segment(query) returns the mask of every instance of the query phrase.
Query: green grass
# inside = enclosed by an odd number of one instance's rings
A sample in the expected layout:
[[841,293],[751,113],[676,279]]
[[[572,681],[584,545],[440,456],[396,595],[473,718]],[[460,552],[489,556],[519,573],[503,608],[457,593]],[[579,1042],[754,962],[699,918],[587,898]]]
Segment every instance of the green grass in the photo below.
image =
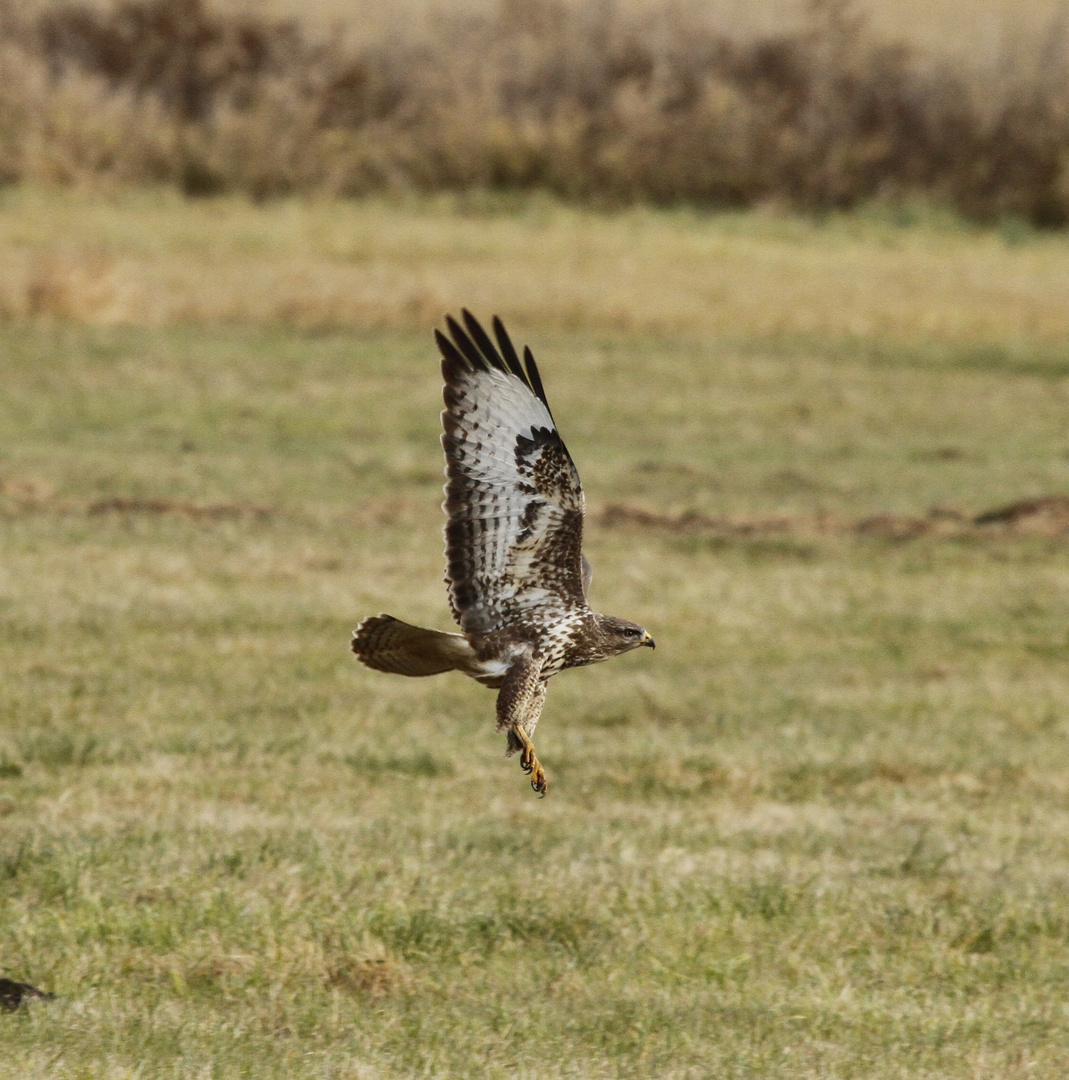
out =
[[0,973],[55,991],[59,1000],[0,1018],[2,1077],[491,1077],[1062,1078],[1069,1063],[1069,673],[1069,551],[1062,536],[925,537],[906,543],[847,534],[728,538],[599,524],[600,508],[615,500],[667,513],[922,513],[935,502],[979,511],[1019,497],[1069,490],[1065,356],[1046,343],[926,346],[892,341],[644,337],[589,331],[526,332],[588,492],[594,604],[647,625],[659,649],[554,679],[537,743],[552,786],[539,802],[493,728],[493,696],[459,677],[409,681],[363,670],[347,652],[350,627],[377,610],[446,627],[440,528],[439,379],[428,333],[234,328],[101,329],[55,323],[0,328],[0,649]]

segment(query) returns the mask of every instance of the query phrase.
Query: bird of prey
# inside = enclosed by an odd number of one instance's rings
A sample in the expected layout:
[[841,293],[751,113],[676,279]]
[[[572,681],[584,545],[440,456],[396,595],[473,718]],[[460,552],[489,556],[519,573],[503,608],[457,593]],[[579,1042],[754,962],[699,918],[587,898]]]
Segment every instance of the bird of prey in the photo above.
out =
[[54,1000],[54,994],[42,991],[31,985],[6,978],[0,976],[0,1009],[11,1012],[17,1010],[24,1002],[34,998],[44,1000]]
[[507,755],[517,753],[536,793],[546,793],[546,776],[531,739],[545,700],[547,679],[563,669],[591,664],[655,642],[640,625],[593,611],[586,602],[592,569],[581,551],[584,497],[577,470],[557,431],[530,348],[521,360],[499,318],[493,317],[494,341],[467,310],[462,311],[463,326],[447,316],[448,336],[435,330],[445,384],[442,445],[445,453],[446,581],[451,609],[460,634],[416,627],[384,614],[367,618],[357,627],[350,647],[370,669],[420,677],[456,669],[497,692],[497,729],[507,732]]

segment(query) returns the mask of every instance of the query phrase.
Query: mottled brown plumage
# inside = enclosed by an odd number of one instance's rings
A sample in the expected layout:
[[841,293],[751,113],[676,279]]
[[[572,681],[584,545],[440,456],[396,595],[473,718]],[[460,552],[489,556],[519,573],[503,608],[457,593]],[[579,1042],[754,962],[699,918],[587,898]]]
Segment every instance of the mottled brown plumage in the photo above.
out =
[[581,553],[584,499],[577,470],[557,431],[532,354],[525,348],[522,362],[499,319],[493,319],[494,341],[468,311],[463,311],[463,326],[447,316],[448,336],[436,331],[445,382],[442,443],[446,460],[446,579],[451,609],[461,634],[418,628],[383,614],[365,619],[355,631],[351,649],[373,669],[415,676],[457,670],[498,691],[497,725],[508,732],[508,754],[518,751],[535,790],[543,794],[547,786],[531,740],[545,697],[547,679],[562,669],[590,664],[653,642],[649,634],[636,624],[592,611],[586,601],[591,569]]

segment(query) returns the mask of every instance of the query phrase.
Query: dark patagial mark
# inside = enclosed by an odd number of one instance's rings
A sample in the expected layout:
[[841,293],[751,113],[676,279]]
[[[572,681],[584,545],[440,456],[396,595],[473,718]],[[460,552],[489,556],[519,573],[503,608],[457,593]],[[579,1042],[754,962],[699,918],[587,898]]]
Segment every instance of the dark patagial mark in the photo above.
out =
[[547,427],[530,428],[531,438],[520,434],[516,436],[515,457],[518,468],[531,467],[531,460],[537,452],[547,447],[557,445],[560,441],[556,431]]

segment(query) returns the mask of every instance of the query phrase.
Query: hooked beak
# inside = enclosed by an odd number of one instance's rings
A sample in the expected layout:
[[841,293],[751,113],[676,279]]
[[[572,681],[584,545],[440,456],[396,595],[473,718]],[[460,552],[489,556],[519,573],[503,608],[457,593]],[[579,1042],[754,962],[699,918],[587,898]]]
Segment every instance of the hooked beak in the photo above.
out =
[[648,646],[652,649],[656,648],[655,642],[651,635],[647,632],[644,632],[644,636],[640,644],[644,646]]

